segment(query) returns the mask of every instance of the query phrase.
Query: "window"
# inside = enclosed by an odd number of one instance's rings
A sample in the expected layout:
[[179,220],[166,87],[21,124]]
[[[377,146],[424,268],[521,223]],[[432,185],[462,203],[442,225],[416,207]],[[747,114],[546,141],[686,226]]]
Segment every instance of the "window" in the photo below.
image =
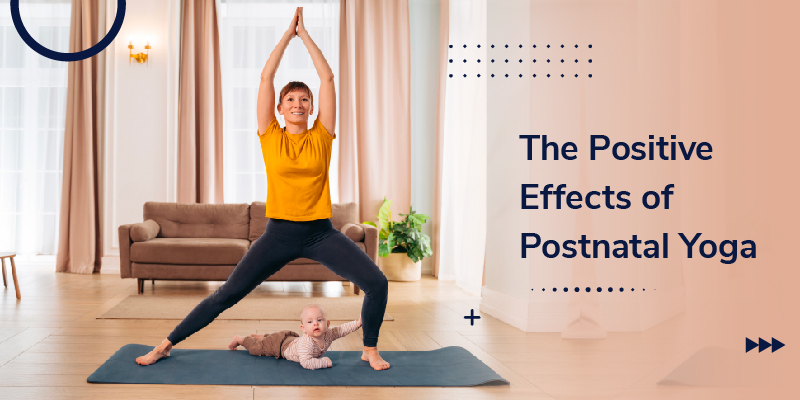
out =
[[[256,102],[261,73],[270,54],[288,27],[297,6],[304,6],[304,23],[311,37],[323,53],[334,74],[338,93],[339,0],[297,2],[262,0],[223,0],[219,9],[223,99],[224,197],[226,203],[247,203],[266,200],[267,186],[265,169],[257,134]],[[320,82],[310,56],[301,39],[295,38],[290,43],[285,52],[275,78],[274,84],[277,97],[282,87],[290,81],[303,81],[310,87],[314,95],[315,111],[309,121],[309,127],[317,115]],[[329,176],[332,203],[338,202],[338,128],[337,137],[334,141]],[[284,118],[276,113],[279,121],[284,126]]]
[[[14,251],[22,256],[51,255],[56,253],[61,189],[67,82],[67,64],[42,57],[24,44],[12,23],[8,1],[0,1],[0,228],[0,251]],[[67,2],[55,0],[51,2],[21,3],[20,12],[27,31],[42,45],[55,51],[66,52],[68,48],[71,4]]]

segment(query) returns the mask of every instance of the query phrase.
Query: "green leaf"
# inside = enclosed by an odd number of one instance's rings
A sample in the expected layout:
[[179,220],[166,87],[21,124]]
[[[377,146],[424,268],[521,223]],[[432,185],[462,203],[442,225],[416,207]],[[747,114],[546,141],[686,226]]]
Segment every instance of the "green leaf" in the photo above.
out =
[[364,221],[366,222],[362,222],[362,224],[370,225],[377,228],[378,227],[374,222],[370,221]]
[[413,206],[409,206],[409,214],[398,214],[405,218],[401,221],[396,222],[391,220],[391,208],[392,202],[388,200],[384,197],[384,202],[379,211],[378,217],[379,226],[376,226],[374,222],[363,222],[380,228],[379,235],[379,256],[384,257],[391,253],[406,253],[414,262],[418,262],[424,258],[432,255],[432,250],[429,237],[421,231],[421,227],[430,217],[427,215],[418,213],[413,210]]
[[391,208],[392,202],[384,197],[384,201],[378,212],[378,218],[380,225],[381,229],[391,229]]
[[389,249],[393,249],[395,246],[395,237],[393,233],[390,233],[388,236],[387,241],[387,245]]
[[382,257],[387,257],[389,253],[389,249],[386,243],[384,242],[379,244],[379,256]]

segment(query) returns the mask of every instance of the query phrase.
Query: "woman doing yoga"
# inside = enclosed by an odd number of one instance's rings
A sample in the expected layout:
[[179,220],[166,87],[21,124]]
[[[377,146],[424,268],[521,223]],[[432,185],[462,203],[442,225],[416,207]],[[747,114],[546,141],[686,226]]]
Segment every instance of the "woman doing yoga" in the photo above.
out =
[[[302,10],[299,6],[289,28],[271,54],[262,72],[257,102],[258,134],[266,167],[268,182],[266,217],[270,218],[264,234],[256,240],[223,285],[196,306],[162,343],[147,354],[136,359],[139,365],[149,365],[168,355],[172,347],[209,324],[223,311],[233,306],[266,279],[292,260],[303,257],[317,261],[364,290],[365,296],[361,312],[364,348],[361,358],[377,371],[391,367],[378,353],[377,342],[387,302],[388,281],[373,261],[350,239],[334,228],[331,221],[332,211],[328,181],[328,176],[335,125],[336,101],[333,74],[325,58],[304,27]],[[291,82],[281,90],[277,111],[285,118],[285,129],[279,126],[274,110],[275,95],[273,80],[286,47],[295,36],[299,36],[308,50],[321,81],[319,92],[319,113],[311,128],[307,129],[308,117],[314,112],[312,92],[302,82]]]

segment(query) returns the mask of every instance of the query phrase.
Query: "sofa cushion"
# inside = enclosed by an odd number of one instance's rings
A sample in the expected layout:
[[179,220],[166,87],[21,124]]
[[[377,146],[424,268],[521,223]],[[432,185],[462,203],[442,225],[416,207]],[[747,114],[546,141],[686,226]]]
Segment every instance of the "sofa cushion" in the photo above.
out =
[[[287,265],[308,264],[319,264],[319,263],[315,261],[308,258],[302,257],[299,258],[289,262]],[[355,243],[361,250],[366,252],[366,248],[363,242],[357,242]],[[251,242],[250,245],[251,247],[253,242]]]
[[131,245],[131,261],[141,263],[184,264],[223,265],[237,265],[249,248],[250,242],[244,239],[206,238],[156,238],[143,242],[136,242]]
[[[138,263],[132,262],[132,278],[175,280],[197,280],[226,281],[234,269],[236,265],[181,265]],[[320,264],[316,263],[286,266],[267,279],[269,281],[343,281],[344,279]]]
[[250,216],[249,239],[251,242],[257,240],[260,236],[264,234],[269,218],[265,217],[266,209],[266,202],[253,202],[250,206]]
[[218,281],[226,281],[236,266],[234,265],[186,265],[164,264],[140,263],[132,262],[132,277],[136,278],[151,279],[176,280],[195,280]]
[[217,238],[248,239],[250,220],[249,204],[191,204],[152,202],[146,202],[144,206],[144,220],[152,219],[161,227],[158,238]]
[[338,203],[332,204],[332,216],[331,221],[335,229],[340,230],[345,224],[350,223],[356,224],[359,223],[358,218],[358,208],[356,202],[351,202],[347,203]]
[[350,223],[347,223],[342,227],[341,231],[349,238],[355,242],[363,242],[365,237],[365,233],[363,228],[361,226]]
[[130,239],[135,242],[141,242],[153,239],[159,234],[160,228],[158,224],[154,220],[150,219],[143,222],[132,225],[130,229]]

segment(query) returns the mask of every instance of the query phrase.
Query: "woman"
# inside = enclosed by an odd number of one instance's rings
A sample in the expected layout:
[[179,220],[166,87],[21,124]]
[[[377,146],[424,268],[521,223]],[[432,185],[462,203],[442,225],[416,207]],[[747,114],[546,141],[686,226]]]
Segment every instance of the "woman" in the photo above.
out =
[[[136,359],[139,365],[148,365],[169,354],[172,347],[209,324],[223,311],[237,303],[262,282],[292,260],[303,257],[317,261],[364,290],[365,296],[361,313],[363,324],[363,360],[377,371],[391,367],[378,353],[377,341],[387,302],[388,281],[373,261],[351,240],[334,228],[330,220],[332,213],[328,182],[328,173],[335,127],[336,103],[333,74],[325,58],[304,28],[302,7],[298,7],[290,27],[272,52],[262,72],[257,103],[258,131],[268,179],[268,189],[266,217],[270,218],[265,232],[251,247],[223,285],[194,309],[159,346],[149,353]],[[308,117],[314,113],[312,92],[302,82],[291,82],[281,90],[277,111],[285,117],[286,127],[280,128],[274,112],[275,96],[273,82],[278,65],[289,42],[298,35],[309,51],[321,81],[319,113],[311,129],[307,129]]]

